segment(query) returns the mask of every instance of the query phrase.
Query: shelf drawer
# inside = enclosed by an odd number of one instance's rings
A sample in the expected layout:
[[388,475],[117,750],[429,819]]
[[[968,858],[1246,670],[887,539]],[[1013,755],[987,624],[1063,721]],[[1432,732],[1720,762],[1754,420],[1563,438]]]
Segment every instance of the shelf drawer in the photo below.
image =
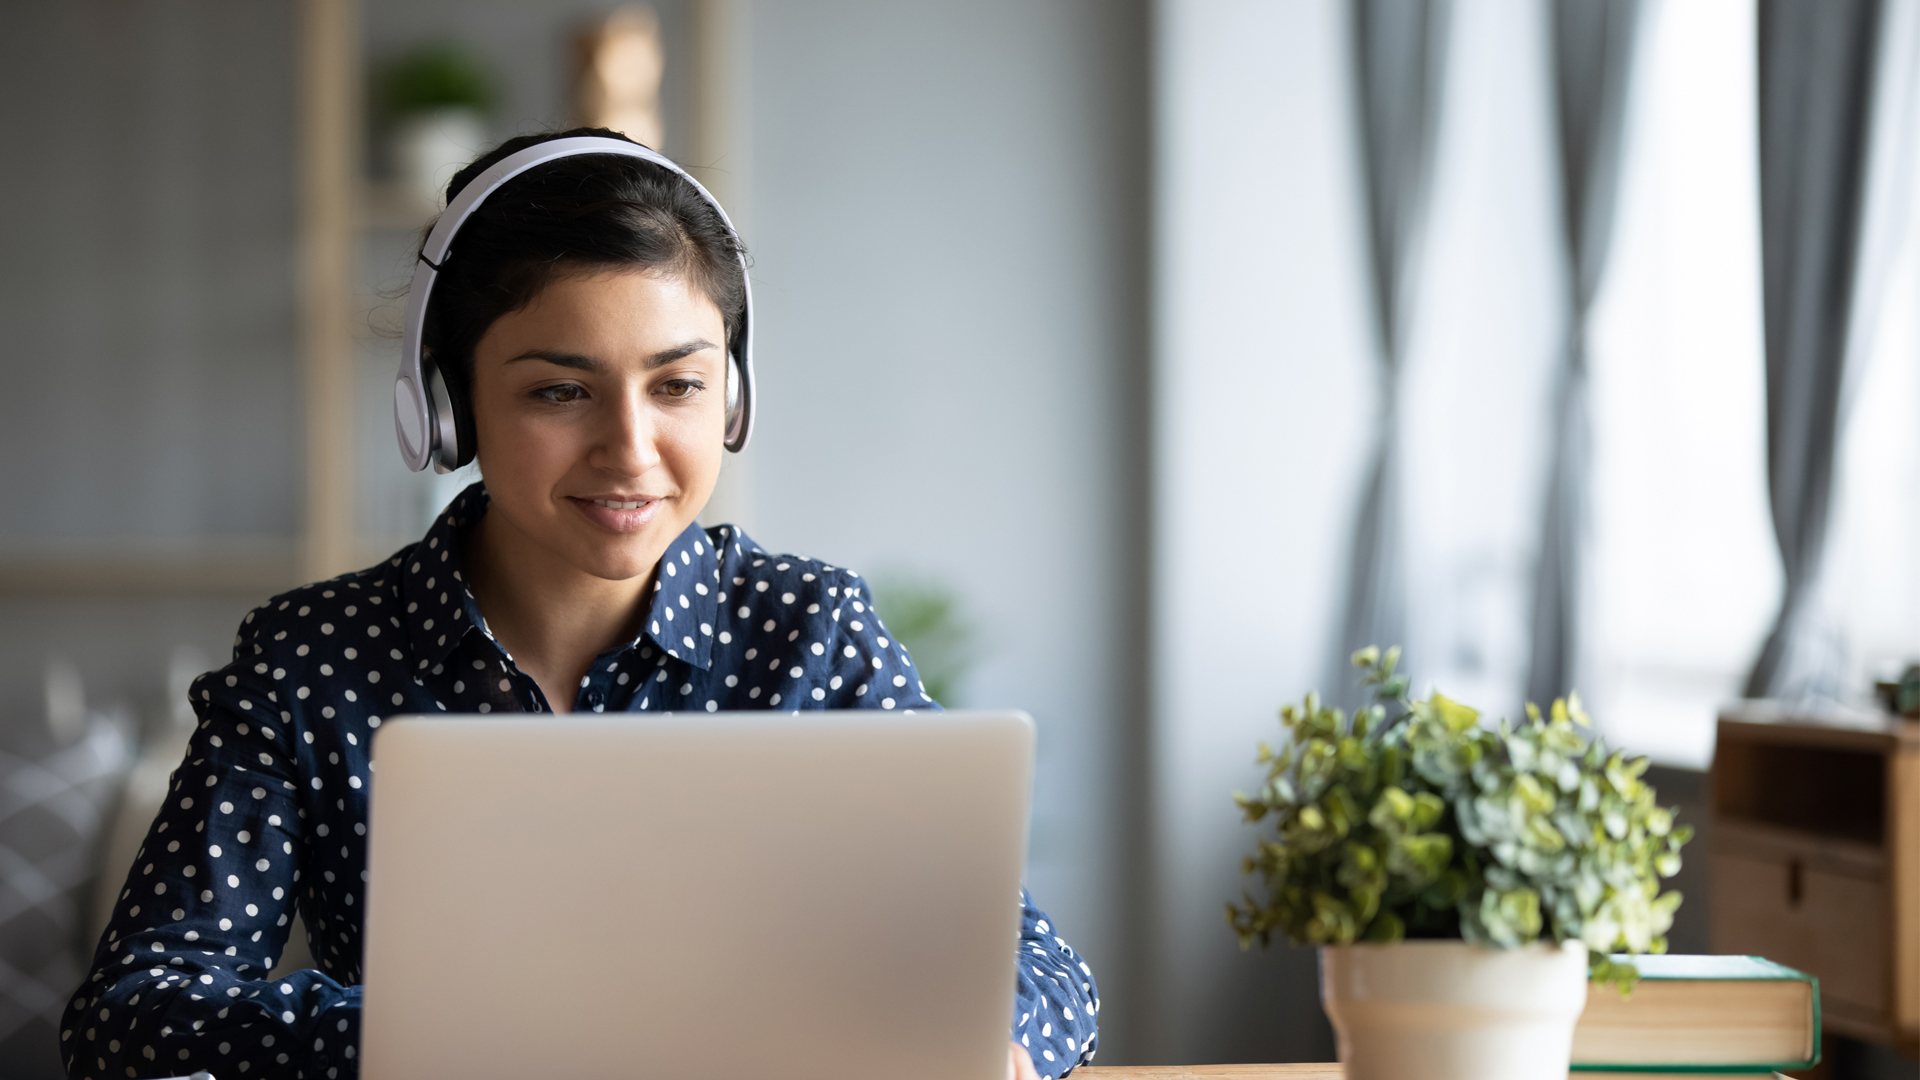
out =
[[1711,921],[1714,952],[1759,955],[1819,977],[1822,998],[1843,1011],[1885,1018],[1889,1005],[1890,916],[1885,876],[1845,872],[1809,859],[1716,853],[1712,856]]

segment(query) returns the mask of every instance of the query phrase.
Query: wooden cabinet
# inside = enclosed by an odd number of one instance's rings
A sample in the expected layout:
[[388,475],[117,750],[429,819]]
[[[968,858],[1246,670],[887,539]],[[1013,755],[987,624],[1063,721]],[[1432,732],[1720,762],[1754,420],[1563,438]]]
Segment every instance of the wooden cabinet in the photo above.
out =
[[1712,948],[1717,953],[1762,955],[1819,977],[1826,1030],[1894,1044],[1910,1055],[1920,1049],[1920,722],[1856,713],[1809,714],[1751,700],[1723,710],[1709,786]]

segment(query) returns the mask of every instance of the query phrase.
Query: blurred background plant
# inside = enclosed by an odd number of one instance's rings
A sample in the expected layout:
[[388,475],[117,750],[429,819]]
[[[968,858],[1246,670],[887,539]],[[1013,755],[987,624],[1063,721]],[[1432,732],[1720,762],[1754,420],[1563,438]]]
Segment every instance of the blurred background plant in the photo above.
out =
[[1421,938],[1453,938],[1509,949],[1544,939],[1585,943],[1593,979],[1631,987],[1637,970],[1609,960],[1611,953],[1661,953],[1682,895],[1659,886],[1680,871],[1680,848],[1691,836],[1641,778],[1650,762],[1608,750],[1603,739],[1579,731],[1592,726],[1575,695],[1554,701],[1547,717],[1529,703],[1524,722],[1485,725],[1477,710],[1436,693],[1417,701],[1408,699],[1408,677],[1396,671],[1400,650],[1368,647],[1352,657],[1377,702],[1348,716],[1309,694],[1302,706],[1281,709],[1289,740],[1278,752],[1262,743],[1257,759],[1269,770],[1257,795],[1235,795],[1249,823],[1274,817],[1274,834],[1243,862],[1243,872],[1260,876],[1266,897],[1227,905],[1228,921],[1246,948],[1279,932],[1297,944],[1333,945]]
[[494,80],[476,54],[456,43],[440,42],[414,48],[387,62],[379,73],[377,102],[383,114],[390,117],[449,108],[467,108],[483,114],[491,113],[499,95]]
[[487,147],[491,140],[491,120],[500,97],[498,80],[482,59],[470,49],[453,42],[437,42],[414,47],[377,66],[371,98],[375,131],[380,133],[386,158],[400,196],[416,207],[438,210],[445,185],[455,171]]
[[873,582],[873,603],[890,633],[908,649],[929,696],[949,709],[960,705],[960,687],[974,660],[974,629],[962,613],[960,602],[952,589],[929,579],[910,575],[891,575]]

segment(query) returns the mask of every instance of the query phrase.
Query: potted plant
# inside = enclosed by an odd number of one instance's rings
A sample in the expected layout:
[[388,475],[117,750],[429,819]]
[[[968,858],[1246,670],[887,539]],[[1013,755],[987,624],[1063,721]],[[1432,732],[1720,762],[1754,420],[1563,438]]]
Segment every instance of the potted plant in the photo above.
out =
[[439,43],[417,47],[384,64],[376,80],[375,103],[402,194],[418,209],[432,213],[441,207],[444,188],[455,172],[488,148],[488,120],[498,99],[494,81],[483,62],[473,52],[453,43]]
[[1659,886],[1680,869],[1680,848],[1691,836],[1641,778],[1649,762],[1607,750],[1574,695],[1553,703],[1546,716],[1530,704],[1523,722],[1487,724],[1474,709],[1436,693],[1411,701],[1397,650],[1367,648],[1352,658],[1377,702],[1348,716],[1312,696],[1280,713],[1289,740],[1279,749],[1258,748],[1267,779],[1255,795],[1235,795],[1247,821],[1266,826],[1243,870],[1260,883],[1227,911],[1244,949],[1280,934],[1295,944],[1320,946],[1323,1002],[1335,1029],[1349,1080],[1564,1080],[1589,978],[1629,990],[1638,973],[1608,954],[1661,952],[1681,894]]

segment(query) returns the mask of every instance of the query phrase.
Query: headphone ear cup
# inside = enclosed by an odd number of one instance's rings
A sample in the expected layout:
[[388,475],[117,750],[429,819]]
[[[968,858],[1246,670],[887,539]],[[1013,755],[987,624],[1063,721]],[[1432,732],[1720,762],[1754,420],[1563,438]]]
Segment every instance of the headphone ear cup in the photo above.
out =
[[467,383],[443,379],[452,406],[453,424],[457,441],[451,468],[457,469],[474,462],[477,452],[477,441],[474,418]]
[[437,361],[428,354],[421,359],[428,384],[429,430],[435,437],[433,464],[438,473],[449,473],[470,463],[475,455],[474,427],[470,405],[463,389],[457,388],[445,378]]

